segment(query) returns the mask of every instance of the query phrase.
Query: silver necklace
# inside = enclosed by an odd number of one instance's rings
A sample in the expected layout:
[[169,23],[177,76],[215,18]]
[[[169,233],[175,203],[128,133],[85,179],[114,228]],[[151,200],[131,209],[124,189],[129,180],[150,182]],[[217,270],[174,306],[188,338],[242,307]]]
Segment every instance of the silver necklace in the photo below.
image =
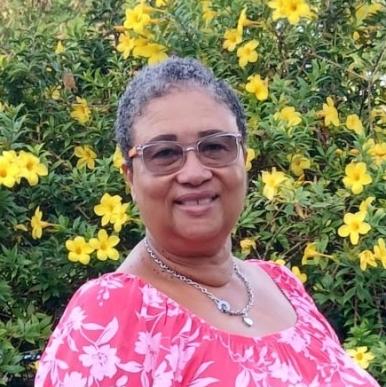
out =
[[240,271],[236,263],[233,263],[233,269],[238,278],[242,281],[246,289],[248,297],[247,303],[241,310],[232,310],[230,303],[223,299],[218,298],[205,287],[182,274],[175,271],[162,261],[155,253],[150,246],[149,242],[146,237],[144,240],[147,252],[154,262],[159,266],[161,270],[167,273],[185,283],[195,288],[214,302],[218,310],[225,314],[233,316],[241,316],[242,320],[248,327],[252,326],[254,322],[248,315],[249,312],[254,302],[254,294],[251,285],[248,280]]

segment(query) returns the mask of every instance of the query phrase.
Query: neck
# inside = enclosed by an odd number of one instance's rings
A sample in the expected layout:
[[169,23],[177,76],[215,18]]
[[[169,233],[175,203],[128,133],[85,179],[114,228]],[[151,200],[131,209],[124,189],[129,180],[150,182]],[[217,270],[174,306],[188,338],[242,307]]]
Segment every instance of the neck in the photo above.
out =
[[[211,250],[210,252],[193,255],[178,254],[159,243],[156,238],[154,238],[148,233],[146,237],[150,248],[158,259],[159,259],[170,268],[176,272],[185,276],[205,286],[216,287],[221,287],[230,282],[233,274],[233,257],[231,251],[231,242],[229,237],[218,249]],[[144,242],[142,242],[146,261],[161,271],[159,266],[150,255],[146,249]],[[165,273],[166,277],[169,274]]]

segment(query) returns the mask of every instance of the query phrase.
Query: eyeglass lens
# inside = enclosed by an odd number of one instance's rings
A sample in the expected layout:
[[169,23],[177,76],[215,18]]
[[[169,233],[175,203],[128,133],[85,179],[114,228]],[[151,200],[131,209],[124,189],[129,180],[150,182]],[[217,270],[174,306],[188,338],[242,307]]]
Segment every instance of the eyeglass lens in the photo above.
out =
[[[143,149],[143,159],[146,166],[150,171],[160,174],[165,174],[174,172],[183,166],[185,159],[185,151],[182,145],[174,142],[164,141],[147,144]],[[238,157],[238,141],[237,137],[231,134],[212,136],[201,140],[197,143],[198,157],[203,164],[210,167],[220,167],[225,166],[233,162]]]

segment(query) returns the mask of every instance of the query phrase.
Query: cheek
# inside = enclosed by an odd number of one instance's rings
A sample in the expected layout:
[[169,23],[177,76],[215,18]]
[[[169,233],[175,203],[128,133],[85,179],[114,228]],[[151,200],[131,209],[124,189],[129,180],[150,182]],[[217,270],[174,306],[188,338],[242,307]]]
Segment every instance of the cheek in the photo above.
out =
[[139,173],[134,175],[133,182],[132,190],[134,194],[136,199],[136,203],[142,215],[161,212],[164,207],[164,203],[167,199],[169,183],[165,182],[162,178],[150,176],[143,172],[139,171]]
[[235,216],[239,216],[244,206],[244,203],[247,190],[247,175],[245,169],[243,165],[236,167],[232,170],[224,181],[225,183],[224,189],[225,191],[225,207],[232,210],[228,214],[232,213],[232,217]]
[[238,194],[242,196],[243,198],[246,194],[247,188],[247,174],[245,170],[244,164],[239,164],[233,171],[231,175],[228,178],[228,183],[229,189],[232,189],[232,191],[238,191]]

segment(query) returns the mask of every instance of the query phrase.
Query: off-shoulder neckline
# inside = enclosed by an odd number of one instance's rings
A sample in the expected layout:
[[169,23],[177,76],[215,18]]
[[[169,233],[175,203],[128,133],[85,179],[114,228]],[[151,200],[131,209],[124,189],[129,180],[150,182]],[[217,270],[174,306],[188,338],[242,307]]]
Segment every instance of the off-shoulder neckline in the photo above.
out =
[[261,336],[247,336],[226,331],[212,325],[203,318],[191,311],[163,292],[141,277],[130,273],[120,272],[117,271],[104,274],[102,277],[109,276],[116,276],[125,277],[138,282],[142,287],[146,286],[156,291],[159,296],[168,304],[177,307],[181,312],[199,325],[207,330],[228,340],[233,339],[247,344],[253,342],[272,339],[287,333],[296,331],[298,329],[300,322],[300,316],[298,307],[292,301],[287,289],[280,287],[277,281],[264,267],[268,267],[271,265],[266,261],[254,259],[245,262],[252,263],[257,263],[272,280],[278,289],[288,301],[296,315],[296,319],[294,325],[276,332],[269,333]]

